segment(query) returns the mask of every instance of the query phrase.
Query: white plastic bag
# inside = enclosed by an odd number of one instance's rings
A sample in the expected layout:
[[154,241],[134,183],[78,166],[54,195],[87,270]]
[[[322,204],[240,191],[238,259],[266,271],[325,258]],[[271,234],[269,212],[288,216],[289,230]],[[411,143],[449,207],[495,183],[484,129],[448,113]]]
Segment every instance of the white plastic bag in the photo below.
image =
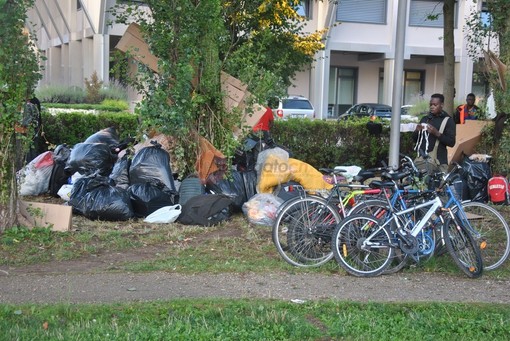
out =
[[144,222],[151,223],[174,223],[181,213],[182,209],[181,204],[176,205],[163,207],[155,211],[149,215],[144,219]]
[[58,196],[65,201],[70,201],[70,198],[73,187],[73,185],[67,184],[63,184],[57,193]]
[[22,196],[36,196],[47,192],[49,187],[49,182],[54,165],[53,158],[53,154],[50,150],[39,155],[18,172],[19,186],[19,194]]

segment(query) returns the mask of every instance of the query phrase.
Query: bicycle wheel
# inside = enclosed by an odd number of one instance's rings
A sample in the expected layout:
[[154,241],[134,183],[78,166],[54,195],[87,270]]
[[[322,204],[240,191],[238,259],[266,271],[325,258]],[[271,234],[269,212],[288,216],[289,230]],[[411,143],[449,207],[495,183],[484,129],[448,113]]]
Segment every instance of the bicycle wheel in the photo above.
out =
[[501,266],[510,255],[510,229],[507,223],[500,213],[494,208],[486,204],[478,202],[466,202],[461,204],[465,215],[460,212],[455,213],[461,221],[467,220],[470,224],[464,224],[474,237],[480,246],[483,261],[485,270],[492,270]]
[[482,258],[478,244],[470,233],[463,225],[452,219],[447,219],[443,226],[444,240],[446,248],[456,264],[469,278],[476,278],[482,276],[483,268]]
[[[388,266],[384,271],[384,274],[392,274],[398,272],[404,268],[409,262],[413,262],[410,258],[414,258],[415,262],[422,262],[432,257],[436,242],[436,238],[435,231],[432,229],[421,230],[416,238],[420,250],[412,257],[405,253],[399,248],[395,248],[392,260]],[[367,200],[366,202],[356,205],[348,214],[356,214],[363,213],[372,215],[379,219],[386,219],[388,212],[388,202],[381,200]],[[407,216],[408,220],[414,222],[420,219],[424,214],[423,210],[418,210],[408,214]],[[395,224],[391,223],[390,226],[390,230],[393,236],[393,242],[396,246],[398,243],[398,238],[395,231]],[[408,226],[408,224],[402,216],[398,218],[402,226]]]
[[323,198],[312,196],[304,198],[298,198],[291,201],[280,209],[272,229],[272,238],[278,252],[286,262],[292,265],[300,267],[308,267],[319,266],[327,262],[332,259],[333,255],[331,251],[331,235],[334,229],[341,219],[336,207],[328,204],[328,202]]
[[346,217],[338,226],[335,230],[332,237],[331,246],[335,259],[343,269],[352,275],[360,277],[373,277],[382,274],[391,261],[394,253],[394,250],[391,243],[392,236],[390,231],[386,227],[381,225],[377,219],[369,215],[355,215]]

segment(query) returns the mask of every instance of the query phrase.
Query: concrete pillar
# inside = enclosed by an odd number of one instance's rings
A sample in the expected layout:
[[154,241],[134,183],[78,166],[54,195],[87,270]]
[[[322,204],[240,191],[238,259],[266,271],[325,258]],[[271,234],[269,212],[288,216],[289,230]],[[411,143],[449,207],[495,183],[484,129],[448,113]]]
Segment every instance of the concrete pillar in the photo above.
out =
[[105,83],[108,83],[109,79],[109,36],[100,34],[94,34],[93,39],[93,59],[94,71],[96,71],[99,79]]
[[69,86],[77,86],[83,88],[84,84],[83,83],[84,81],[82,65],[83,57],[84,52],[82,48],[82,44],[81,40],[74,40],[69,43]]
[[69,45],[67,44],[62,44],[60,50],[61,48],[61,74],[62,84],[67,85],[71,84],[70,83],[70,70],[69,66],[70,64],[69,49]]
[[393,93],[394,76],[395,60],[393,59],[384,59],[384,67],[383,90],[383,103],[390,105],[392,103]]
[[52,47],[47,50],[49,51],[48,56],[47,66],[49,71],[48,72],[48,78],[46,84],[56,83],[56,84],[64,82],[62,63],[62,51],[61,47]]
[[319,52],[320,56],[311,70],[310,97],[311,96],[310,100],[314,106],[317,119],[327,119],[328,101],[329,71],[330,67],[329,60],[330,62],[330,50],[328,49]]

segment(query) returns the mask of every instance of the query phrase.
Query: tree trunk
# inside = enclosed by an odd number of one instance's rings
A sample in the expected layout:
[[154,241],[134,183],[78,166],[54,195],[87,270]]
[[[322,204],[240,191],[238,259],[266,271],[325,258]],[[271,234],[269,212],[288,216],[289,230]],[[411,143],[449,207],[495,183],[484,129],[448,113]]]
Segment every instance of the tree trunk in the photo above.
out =
[[16,225],[17,221],[17,188],[15,172],[15,168],[16,152],[14,135],[11,129],[2,129],[0,136],[0,185],[0,233],[6,229]]
[[444,0],[443,10],[444,24],[444,35],[443,39],[444,59],[444,75],[443,94],[445,97],[444,109],[449,115],[453,116],[454,112],[455,80],[455,56],[454,52],[455,48],[454,41],[454,14],[455,0]]

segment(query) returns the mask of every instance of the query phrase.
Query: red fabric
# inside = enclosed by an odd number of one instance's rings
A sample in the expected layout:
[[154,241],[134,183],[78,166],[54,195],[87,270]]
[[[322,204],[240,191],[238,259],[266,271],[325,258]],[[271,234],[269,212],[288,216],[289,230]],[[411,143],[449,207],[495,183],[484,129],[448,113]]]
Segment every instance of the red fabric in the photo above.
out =
[[270,131],[270,129],[271,125],[274,120],[274,116],[271,108],[267,107],[266,111],[259,120],[257,124],[253,127],[253,132],[264,131]]

